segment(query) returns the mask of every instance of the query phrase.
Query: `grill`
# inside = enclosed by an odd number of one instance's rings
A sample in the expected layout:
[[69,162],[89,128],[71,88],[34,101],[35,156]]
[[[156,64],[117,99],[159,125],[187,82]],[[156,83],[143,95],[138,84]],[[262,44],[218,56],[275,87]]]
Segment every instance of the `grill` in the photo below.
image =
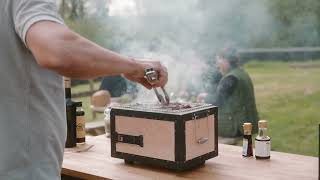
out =
[[136,104],[118,105],[112,107],[115,108],[127,110],[149,112],[159,113],[174,114],[179,115],[187,113],[190,113],[207,109],[213,105],[201,103],[172,103],[168,105],[164,105],[152,103],[134,103]]
[[198,166],[204,164],[206,160],[217,156],[218,152],[217,123],[217,118],[218,108],[210,104],[196,103],[172,103],[165,105],[154,103],[136,103],[132,104],[112,106],[110,114],[111,138],[111,153],[112,157],[123,159],[128,163],[132,163],[136,162],[141,163],[151,164],[177,170],[187,170]]

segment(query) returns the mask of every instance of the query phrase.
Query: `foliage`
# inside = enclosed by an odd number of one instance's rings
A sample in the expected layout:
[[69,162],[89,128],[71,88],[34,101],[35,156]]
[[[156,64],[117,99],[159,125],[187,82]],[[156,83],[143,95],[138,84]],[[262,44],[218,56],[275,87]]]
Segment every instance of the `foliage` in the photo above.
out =
[[80,17],[84,17],[85,13],[85,9],[84,7],[85,1],[83,0],[61,0],[60,8],[60,12],[63,17],[67,17],[73,19],[79,18]]
[[[225,43],[232,42],[242,48],[271,47],[317,46],[320,46],[320,0],[261,0],[257,1],[253,0],[229,0],[228,2],[205,0],[198,1],[198,7],[205,15],[202,21],[204,28],[199,32],[192,26],[201,26],[201,23],[192,12],[183,14],[179,11],[176,11],[177,14],[164,14],[163,17],[151,15],[142,17],[139,20],[134,17],[129,17],[124,22],[122,18],[108,17],[109,10],[107,6],[107,0],[97,0],[93,1],[77,0],[61,0],[60,7],[60,11],[69,25],[76,31],[101,45],[115,49],[120,49],[133,39],[145,42],[151,42],[151,45],[145,46],[153,46],[154,41],[167,41],[163,39],[176,42],[181,46],[187,45],[195,47],[202,54],[209,52]],[[127,24],[138,21],[144,24],[138,24],[139,28],[132,32],[125,29],[133,27],[123,27]],[[154,8],[151,2],[141,0],[140,3],[148,8]],[[194,34],[198,38],[189,39],[190,33]],[[187,23],[195,23],[199,21],[199,24],[191,25]],[[173,4],[173,9],[180,7]],[[144,29],[146,24],[149,29]]]
[[[217,1],[207,0],[202,0],[199,7],[203,9],[207,14],[208,18],[207,22],[208,26],[208,31],[203,40],[217,41],[221,43],[231,40],[240,47],[257,48],[275,47],[320,46],[320,0],[261,0],[257,1],[253,0],[229,0],[226,10],[216,12],[216,6],[222,6]],[[216,15],[223,19],[220,21],[214,18]],[[219,32],[215,29],[220,28]]]
[[84,17],[86,18],[77,19],[73,19],[65,18],[65,23],[72,29],[86,38],[104,47],[106,47],[110,49],[113,49],[113,44],[112,40],[113,30],[99,22],[99,20],[94,18],[95,17]]
[[320,10],[319,12],[320,4],[320,0],[303,0],[305,1],[297,0],[271,0],[269,4],[270,14],[272,14],[276,25],[276,28],[271,34],[272,39],[270,45],[277,46],[320,46]]

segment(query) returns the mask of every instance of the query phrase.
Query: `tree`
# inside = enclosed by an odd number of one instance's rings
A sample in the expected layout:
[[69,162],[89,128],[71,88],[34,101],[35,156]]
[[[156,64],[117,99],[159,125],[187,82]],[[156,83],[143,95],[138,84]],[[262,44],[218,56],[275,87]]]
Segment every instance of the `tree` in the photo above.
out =
[[69,18],[73,19],[80,18],[84,17],[86,13],[85,11],[86,11],[84,7],[85,7],[86,0],[61,0],[60,5],[60,12],[62,17],[65,18]]

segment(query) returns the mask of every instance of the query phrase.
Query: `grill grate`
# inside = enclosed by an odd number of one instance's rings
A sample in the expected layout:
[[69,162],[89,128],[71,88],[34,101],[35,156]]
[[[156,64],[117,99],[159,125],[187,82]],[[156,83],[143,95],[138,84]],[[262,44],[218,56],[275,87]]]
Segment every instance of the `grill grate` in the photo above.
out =
[[148,103],[134,103],[136,104],[118,105],[111,107],[113,108],[124,109],[128,110],[145,111],[152,112],[165,113],[176,114],[192,112],[197,111],[204,109],[208,109],[206,108],[211,107],[213,106],[211,104],[197,103],[172,103],[167,106],[164,106],[160,104]]

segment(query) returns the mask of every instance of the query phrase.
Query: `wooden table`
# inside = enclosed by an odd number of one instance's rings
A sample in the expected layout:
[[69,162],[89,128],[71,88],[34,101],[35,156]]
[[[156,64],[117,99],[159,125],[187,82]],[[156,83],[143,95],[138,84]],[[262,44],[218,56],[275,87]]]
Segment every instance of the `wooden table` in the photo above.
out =
[[200,167],[191,171],[183,172],[176,172],[164,169],[142,165],[126,165],[123,160],[110,157],[110,140],[104,135],[87,138],[87,144],[94,144],[94,147],[87,152],[75,153],[65,152],[62,172],[64,175],[88,179],[123,179],[127,180],[134,179],[140,180],[147,179],[152,179],[167,180],[171,179],[224,180],[270,180],[274,179],[289,180],[314,180],[318,179],[318,158],[277,152],[271,152],[271,160],[257,160],[254,158],[245,158],[241,157],[242,151],[241,147],[219,144],[219,156],[206,162],[205,166]]

